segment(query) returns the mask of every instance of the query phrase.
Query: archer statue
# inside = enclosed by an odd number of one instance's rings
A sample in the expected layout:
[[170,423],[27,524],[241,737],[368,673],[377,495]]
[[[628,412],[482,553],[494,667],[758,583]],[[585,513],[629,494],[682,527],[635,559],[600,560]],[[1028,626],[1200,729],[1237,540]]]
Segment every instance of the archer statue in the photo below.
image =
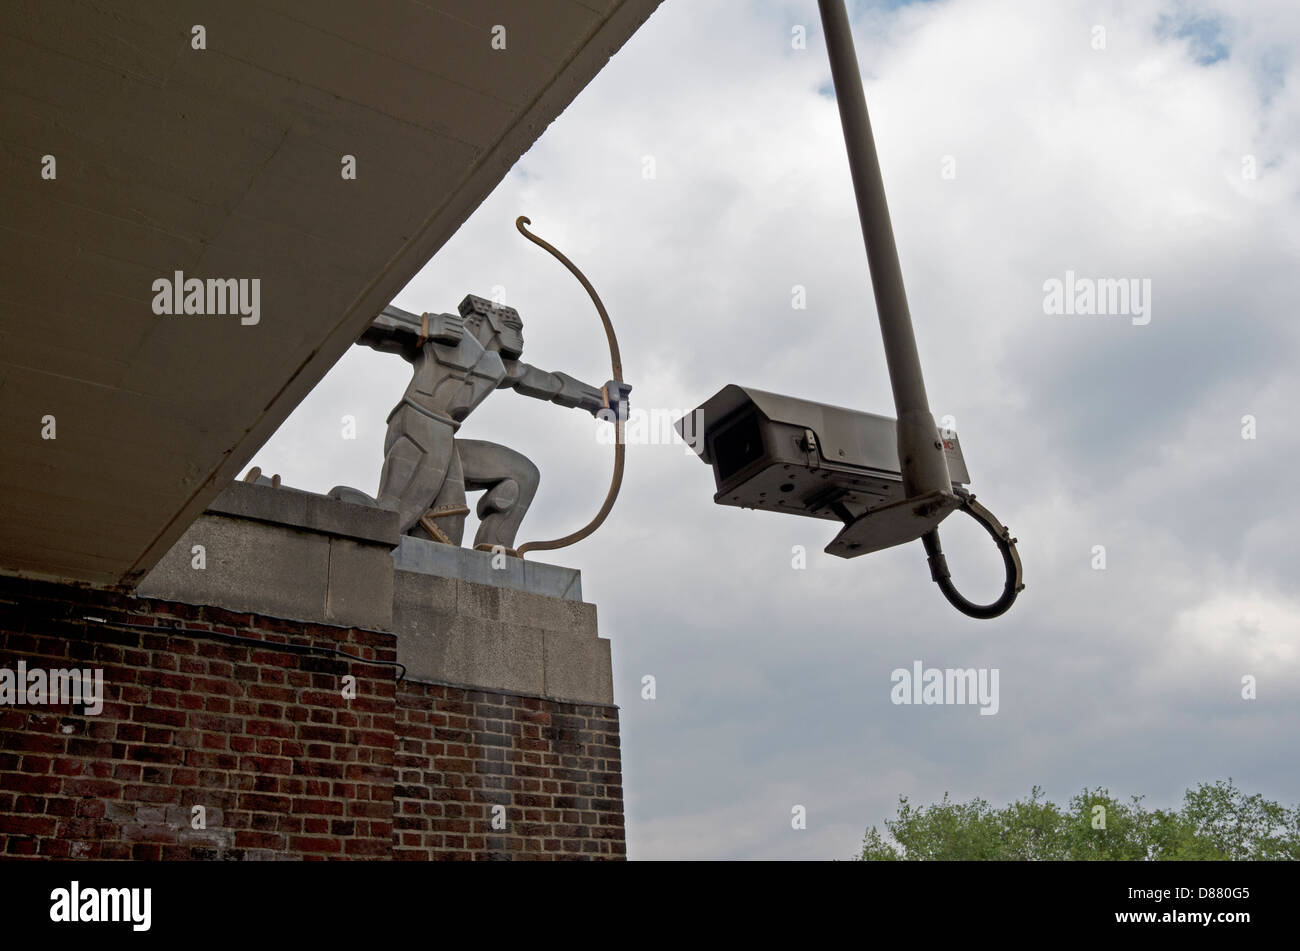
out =
[[527,396],[586,411],[623,429],[630,386],[614,379],[597,389],[564,373],[548,373],[522,362],[522,322],[516,310],[470,294],[459,304],[459,314],[415,314],[387,306],[357,342],[381,351],[397,353],[413,365],[413,374],[403,397],[388,417],[384,459],[377,500],[351,487],[339,486],[329,496],[398,511],[401,533],[459,546],[464,533],[467,491],[486,490],[476,509],[481,522],[475,540],[476,549],[503,548],[513,555],[516,534],[539,485],[539,470],[526,456],[504,445],[455,437],[465,418],[494,390],[507,387]]

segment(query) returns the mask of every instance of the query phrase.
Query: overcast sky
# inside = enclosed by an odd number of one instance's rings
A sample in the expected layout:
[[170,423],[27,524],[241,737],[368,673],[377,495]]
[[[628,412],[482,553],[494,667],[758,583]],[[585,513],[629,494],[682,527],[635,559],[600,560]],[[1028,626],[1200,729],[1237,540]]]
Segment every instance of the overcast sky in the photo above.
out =
[[[938,3],[853,5],[854,31],[933,411],[954,416],[976,493],[1019,537],[1027,588],[1009,614],[990,622],[959,616],[931,583],[920,543],[847,561],[823,554],[835,523],[714,506],[711,471],[680,445],[632,445],[619,505],[596,537],[544,559],[578,568],[612,650],[620,715],[630,858],[848,858],[904,796],[926,804],[945,793],[1006,803],[1040,784],[1057,802],[1093,785],[1169,807],[1193,784],[1232,776],[1244,790],[1300,802],[1300,614],[1296,429],[1300,222],[1300,10],[1292,0],[1234,2],[950,0]],[[890,415],[894,413],[816,3],[667,0],[393,303],[412,311],[453,311],[466,292],[490,297],[498,285],[525,320],[526,361],[600,384],[610,375],[601,325],[578,283],[512,229],[518,213],[582,267],[603,296],[619,334],[634,409],[687,411],[730,382]],[[377,488],[386,414],[401,396],[409,371],[397,358],[354,347],[252,461],[300,489]],[[462,434],[511,444],[539,463],[543,484],[519,540],[561,535],[585,523],[603,499],[612,460],[589,415],[500,391],[473,415]],[[983,717],[975,706],[892,704],[890,672],[919,660],[926,666],[999,669],[999,712]],[[1044,282],[1077,276],[1150,280],[1150,318],[1045,314]],[[991,600],[1001,585],[998,554],[975,523],[957,516],[942,529],[956,583],[976,599]],[[343,415],[357,417],[357,439],[341,439]],[[641,700],[642,676],[656,677],[657,699]],[[1244,675],[1257,678],[1257,700],[1242,699]],[[791,828],[793,806],[806,807],[807,829]],[[808,549],[806,570],[791,567],[795,545]],[[806,287],[806,310],[792,307],[793,286]],[[1256,417],[1256,439],[1242,439],[1245,415]],[[1105,546],[1106,569],[1093,568],[1096,545]]]

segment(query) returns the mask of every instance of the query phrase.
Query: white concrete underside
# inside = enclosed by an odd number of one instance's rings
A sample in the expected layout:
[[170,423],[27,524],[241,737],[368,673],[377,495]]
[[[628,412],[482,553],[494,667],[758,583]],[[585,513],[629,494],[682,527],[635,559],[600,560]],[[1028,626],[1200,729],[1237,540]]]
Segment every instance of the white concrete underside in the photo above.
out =
[[[660,0],[274,0],[71,2],[10,0],[0,6],[0,487],[0,572],[104,585],[131,584],[155,563],[399,290],[452,234],[545,128],[654,9]],[[152,283],[177,271],[191,278],[260,278],[260,323],[245,327],[237,317],[155,316]],[[507,50],[491,49],[491,28],[506,25]],[[341,157],[356,155],[357,180],[341,177]],[[207,50],[191,49],[192,25],[205,26]],[[57,179],[41,180],[42,156],[55,156]],[[56,439],[42,439],[44,416],[56,417]]]

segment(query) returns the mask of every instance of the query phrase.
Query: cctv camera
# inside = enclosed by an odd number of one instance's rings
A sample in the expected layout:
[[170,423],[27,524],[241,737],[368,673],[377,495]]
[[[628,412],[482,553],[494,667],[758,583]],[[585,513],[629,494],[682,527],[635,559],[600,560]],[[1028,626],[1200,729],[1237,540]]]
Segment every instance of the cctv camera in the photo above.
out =
[[[899,463],[896,421],[890,418],[730,384],[676,424],[679,433],[714,470],[717,491],[713,500],[720,504],[840,521],[846,526],[825,550],[846,559],[920,538],[959,505],[969,477],[956,433],[946,430],[935,435],[942,443],[953,491],[907,498]],[[693,431],[697,421],[702,421],[703,432]]]

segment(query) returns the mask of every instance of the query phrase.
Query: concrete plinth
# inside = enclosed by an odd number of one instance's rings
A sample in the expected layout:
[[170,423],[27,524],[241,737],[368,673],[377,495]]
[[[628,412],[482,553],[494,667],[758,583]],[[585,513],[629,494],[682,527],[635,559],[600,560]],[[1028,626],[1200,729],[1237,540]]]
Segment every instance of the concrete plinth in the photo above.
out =
[[397,652],[410,680],[472,687],[571,702],[613,705],[610,644],[598,634],[595,606],[581,601],[581,577],[577,570],[399,536],[396,513],[283,487],[236,483],[226,489],[137,587],[137,595],[289,619],[390,632],[397,636]]

